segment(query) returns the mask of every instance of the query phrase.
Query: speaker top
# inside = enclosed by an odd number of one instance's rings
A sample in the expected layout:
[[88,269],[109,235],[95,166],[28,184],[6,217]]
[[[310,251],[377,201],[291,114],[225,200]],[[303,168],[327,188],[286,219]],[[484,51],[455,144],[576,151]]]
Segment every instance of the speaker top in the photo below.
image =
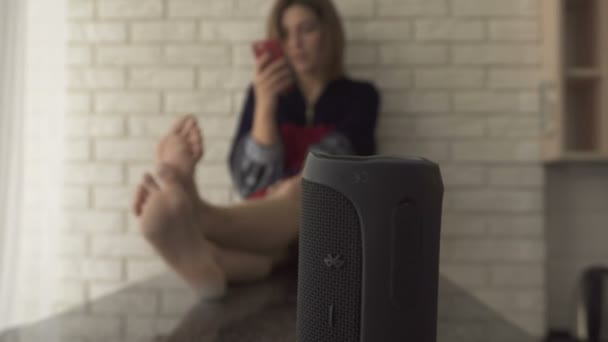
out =
[[303,179],[317,183],[330,186],[346,195],[350,194],[354,196],[358,193],[362,196],[377,195],[380,191],[385,195],[392,193],[396,196],[402,196],[405,192],[409,193],[416,190],[425,191],[429,189],[436,189],[443,192],[443,186],[439,166],[435,163],[424,158],[416,157],[404,158],[378,155],[372,156],[356,156],[334,155],[317,152],[309,152],[303,172]]
[[321,159],[341,161],[366,162],[372,162],[376,163],[380,162],[393,163],[414,163],[435,164],[427,159],[420,157],[415,156],[405,157],[399,157],[383,155],[362,156],[348,155],[340,155],[330,154],[323,152],[313,151],[308,154],[307,161],[311,159]]
[[380,155],[368,156],[336,155],[320,152],[310,152],[307,157],[303,173],[304,178],[310,180],[318,180],[325,179],[332,174],[350,174],[357,179],[357,170],[366,173],[371,172],[379,175],[389,173],[398,173],[403,174],[403,172],[408,174],[421,172],[427,175],[439,173],[439,167],[436,163],[421,157],[397,157]]

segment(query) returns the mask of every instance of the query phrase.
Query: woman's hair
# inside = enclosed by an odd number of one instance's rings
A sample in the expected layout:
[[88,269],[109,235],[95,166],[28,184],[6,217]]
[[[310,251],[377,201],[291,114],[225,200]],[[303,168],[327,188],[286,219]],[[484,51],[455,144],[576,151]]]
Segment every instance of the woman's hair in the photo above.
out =
[[341,20],[332,0],[277,0],[271,12],[268,22],[268,38],[282,40],[284,36],[282,24],[282,18],[286,9],[293,5],[301,5],[311,10],[318,18],[320,22],[327,50],[327,58],[324,73],[328,78],[328,80],[334,79],[344,74],[344,49],[345,41],[344,32]]

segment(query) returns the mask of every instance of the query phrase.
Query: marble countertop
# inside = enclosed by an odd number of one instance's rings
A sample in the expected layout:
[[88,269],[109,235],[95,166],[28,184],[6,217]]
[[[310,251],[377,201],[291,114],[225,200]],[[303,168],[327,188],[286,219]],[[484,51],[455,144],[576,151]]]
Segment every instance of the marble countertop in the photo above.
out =
[[[266,280],[255,284],[231,287],[225,297],[215,300],[180,297],[188,292],[183,289],[166,292],[165,283],[159,279],[137,284],[43,321],[0,332],[0,342],[24,342],[45,341],[78,342],[101,341],[133,342],[148,341],[183,342],[295,342],[297,275],[295,269],[285,269]],[[540,331],[535,332],[526,325],[537,326],[535,322],[541,315],[519,313],[508,316],[492,309],[491,303],[486,303],[441,275],[439,287],[438,341],[453,342],[514,342],[526,342],[539,341],[544,332]],[[184,311],[174,309],[181,300]],[[156,291],[164,294],[155,297]],[[57,339],[52,338],[53,334],[59,334]],[[148,297],[153,303],[148,304]]]
[[296,303],[296,297],[297,284],[295,270],[286,270],[265,281],[257,284],[230,288],[227,296],[217,301],[201,301],[189,312],[177,328],[168,336],[159,339],[160,341],[175,342],[197,341],[214,342],[276,342],[295,341]]
[[285,269],[274,274],[267,280],[253,284],[230,287],[225,296],[219,299],[197,298],[182,282],[171,274],[165,275],[115,291],[93,301],[71,308],[67,311],[44,320],[34,323],[16,327],[0,332],[0,342],[86,342],[90,341],[127,342],[161,341],[182,342],[279,342],[295,341],[297,273],[295,269]]

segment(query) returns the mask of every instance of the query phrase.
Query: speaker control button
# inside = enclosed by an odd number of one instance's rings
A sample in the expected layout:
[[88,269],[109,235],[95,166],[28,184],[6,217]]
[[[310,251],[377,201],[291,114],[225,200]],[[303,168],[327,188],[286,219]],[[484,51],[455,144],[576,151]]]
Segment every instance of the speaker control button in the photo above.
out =
[[323,260],[326,266],[329,268],[339,269],[343,267],[345,262],[344,258],[339,254],[328,254]]
[[421,277],[423,260],[422,256],[423,250],[423,244],[420,215],[415,202],[411,201],[403,201],[397,207],[393,218],[391,242],[391,300],[396,307],[410,310],[415,308],[420,291]]

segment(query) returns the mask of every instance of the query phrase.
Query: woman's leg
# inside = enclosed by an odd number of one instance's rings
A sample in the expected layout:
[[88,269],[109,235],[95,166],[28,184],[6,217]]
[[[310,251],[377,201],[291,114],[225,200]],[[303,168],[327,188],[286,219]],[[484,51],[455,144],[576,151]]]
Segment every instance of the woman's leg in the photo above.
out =
[[228,282],[254,281],[266,277],[274,266],[284,260],[288,244],[296,238],[299,219],[299,179],[283,182],[267,199],[247,202],[231,207],[213,207],[203,202],[199,196],[192,177],[195,165],[202,153],[196,158],[196,149],[190,146],[201,140],[195,121],[183,119],[160,143],[158,157],[161,166],[157,180],[149,174],[145,176],[135,196],[133,211],[139,217],[143,234],[170,266],[195,288],[207,287]]
[[219,244],[246,251],[273,256],[286,250],[289,245],[297,239],[299,230],[301,206],[301,178],[297,176],[284,181],[269,195],[262,199],[250,200],[231,206],[209,206],[202,218],[208,223],[202,227],[206,237]]
[[260,253],[274,257],[284,251],[288,245],[297,238],[300,218],[301,190],[301,177],[296,176],[278,183],[266,198],[250,201],[246,201],[230,206],[214,206],[201,200],[196,188],[194,180],[194,172],[196,165],[203,156],[203,141],[201,131],[194,116],[189,115],[179,119],[166,136],[162,138],[157,148],[157,159],[159,163],[170,165],[177,171],[181,183],[187,188],[192,199],[200,202],[201,214],[201,221],[200,226],[205,236],[220,245],[233,249],[240,249],[251,252]]
[[201,227],[201,209],[198,201],[189,194],[184,186],[176,182],[177,177],[166,169],[158,173],[157,177],[146,174],[136,194],[134,213],[139,217],[142,234],[171,268],[172,268],[194,288],[217,294],[223,293],[227,282],[245,282],[258,280],[267,276],[275,263],[272,257],[220,246],[210,241],[203,235]]

